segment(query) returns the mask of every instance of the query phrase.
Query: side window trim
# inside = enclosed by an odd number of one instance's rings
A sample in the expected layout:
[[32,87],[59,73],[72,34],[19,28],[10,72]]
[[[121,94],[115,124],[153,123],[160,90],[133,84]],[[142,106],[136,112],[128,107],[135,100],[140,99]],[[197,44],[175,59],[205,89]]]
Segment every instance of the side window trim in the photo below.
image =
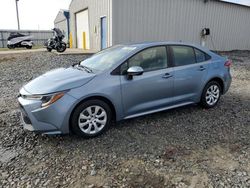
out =
[[195,63],[197,64],[198,63],[197,56],[196,52],[195,51],[196,48],[193,47],[193,51],[195,58]]
[[175,67],[174,62],[173,53],[172,49],[170,45],[167,45],[166,48],[167,48],[168,62],[169,65],[168,68]]

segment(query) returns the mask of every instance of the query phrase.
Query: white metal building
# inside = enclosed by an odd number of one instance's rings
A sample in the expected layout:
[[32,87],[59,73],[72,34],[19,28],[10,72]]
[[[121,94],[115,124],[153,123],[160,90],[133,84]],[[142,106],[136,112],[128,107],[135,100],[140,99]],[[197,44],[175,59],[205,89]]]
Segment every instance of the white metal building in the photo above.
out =
[[69,39],[69,30],[70,32],[69,23],[69,11],[65,10],[60,10],[57,15],[54,21],[54,26],[55,28],[59,28],[64,33],[65,37],[64,41],[67,43],[68,43]]
[[[149,41],[177,41],[190,42],[198,44],[204,43],[209,49],[224,51],[239,49],[237,50],[250,50],[250,7],[217,0],[72,0],[69,8],[70,16],[70,25],[73,47],[97,50],[113,45],[123,43],[129,43]],[[210,35],[202,37],[200,32],[205,28],[210,28]]]

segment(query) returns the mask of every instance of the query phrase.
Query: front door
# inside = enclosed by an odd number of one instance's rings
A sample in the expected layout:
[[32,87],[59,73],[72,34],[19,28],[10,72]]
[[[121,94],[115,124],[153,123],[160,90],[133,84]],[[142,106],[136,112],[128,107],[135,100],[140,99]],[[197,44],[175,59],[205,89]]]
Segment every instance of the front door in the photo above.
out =
[[101,20],[101,49],[103,49],[107,48],[107,19],[106,17],[102,17]]
[[159,46],[146,49],[130,58],[122,67],[121,70],[126,70],[130,67],[134,66],[138,66],[143,67],[144,71],[143,75],[139,76],[134,76],[132,80],[127,79],[126,75],[121,76],[121,83],[122,95],[125,118],[129,118],[138,115],[142,115],[151,112],[156,111],[161,108],[163,108],[171,104],[171,99],[173,96],[173,89],[174,75],[173,68],[168,68],[168,62],[167,51],[165,46]]

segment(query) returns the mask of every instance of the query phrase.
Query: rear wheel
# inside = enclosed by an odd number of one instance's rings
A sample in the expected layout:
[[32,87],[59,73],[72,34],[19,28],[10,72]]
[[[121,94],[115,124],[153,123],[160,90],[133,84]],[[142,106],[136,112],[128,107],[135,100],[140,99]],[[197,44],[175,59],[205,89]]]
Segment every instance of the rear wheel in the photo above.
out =
[[210,81],[205,87],[202,94],[201,101],[201,105],[206,108],[212,108],[216,106],[220,99],[222,91],[221,87],[219,83],[215,81]]
[[13,46],[15,45],[7,45],[7,48],[12,49],[16,48]]
[[111,118],[112,114],[109,105],[104,102],[100,100],[89,100],[79,105],[74,111],[71,118],[71,127],[73,132],[79,136],[87,138],[90,138],[95,137],[103,133],[110,126]]

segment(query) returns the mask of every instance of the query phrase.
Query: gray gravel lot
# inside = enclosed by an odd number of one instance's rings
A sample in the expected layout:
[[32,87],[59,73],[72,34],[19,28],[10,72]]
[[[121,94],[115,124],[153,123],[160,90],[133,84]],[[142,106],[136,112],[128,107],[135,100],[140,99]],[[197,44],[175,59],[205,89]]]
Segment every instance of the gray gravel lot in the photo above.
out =
[[58,136],[44,136],[24,131],[20,125],[18,105],[16,98],[20,87],[34,77],[49,70],[59,67],[66,67],[85,58],[85,56],[59,56],[50,53],[42,52],[27,54],[0,55],[0,187],[158,187],[246,187],[250,187],[250,52],[243,52],[235,51],[228,53],[223,53],[233,59],[234,64],[232,68],[233,82],[229,92],[224,96],[216,108],[209,110],[205,110],[198,106],[189,106],[121,122],[111,127],[109,131],[98,138],[85,140],[72,135]]

